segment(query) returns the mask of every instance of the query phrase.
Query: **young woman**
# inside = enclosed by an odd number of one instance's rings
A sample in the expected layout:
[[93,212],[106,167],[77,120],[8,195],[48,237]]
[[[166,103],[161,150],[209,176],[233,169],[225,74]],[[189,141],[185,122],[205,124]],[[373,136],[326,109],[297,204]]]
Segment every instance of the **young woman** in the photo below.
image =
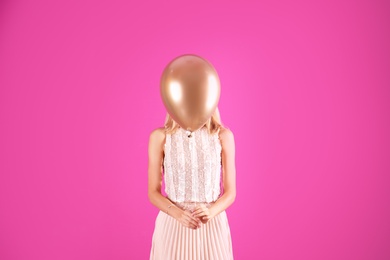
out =
[[[150,254],[150,260],[201,260],[228,260],[233,259],[232,241],[226,210],[235,200],[236,194],[235,145],[233,132],[222,125],[217,107],[214,114],[203,127],[195,131],[191,135],[181,127],[167,114],[164,126],[153,130],[149,136],[148,161],[148,195],[150,202],[160,210],[156,218]],[[166,196],[162,195],[161,191],[163,178],[164,179]]]

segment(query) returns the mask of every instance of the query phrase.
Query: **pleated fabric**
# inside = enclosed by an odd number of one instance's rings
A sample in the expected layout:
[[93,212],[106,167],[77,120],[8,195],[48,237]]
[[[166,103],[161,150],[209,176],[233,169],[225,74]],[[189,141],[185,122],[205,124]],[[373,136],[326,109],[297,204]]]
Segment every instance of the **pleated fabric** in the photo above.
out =
[[150,254],[150,260],[233,260],[233,255],[232,242],[228,220],[226,212],[223,211],[210,220],[205,224],[202,223],[200,228],[194,230],[183,225],[174,218],[168,215],[164,211],[159,211],[155,223],[155,227],[152,239],[152,244]]

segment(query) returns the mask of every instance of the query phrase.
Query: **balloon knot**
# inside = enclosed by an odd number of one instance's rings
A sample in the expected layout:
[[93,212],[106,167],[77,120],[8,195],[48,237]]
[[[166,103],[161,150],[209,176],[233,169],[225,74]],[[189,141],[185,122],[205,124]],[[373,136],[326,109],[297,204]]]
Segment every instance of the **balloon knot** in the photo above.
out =
[[188,138],[192,137],[192,132],[187,130],[186,133],[188,137]]

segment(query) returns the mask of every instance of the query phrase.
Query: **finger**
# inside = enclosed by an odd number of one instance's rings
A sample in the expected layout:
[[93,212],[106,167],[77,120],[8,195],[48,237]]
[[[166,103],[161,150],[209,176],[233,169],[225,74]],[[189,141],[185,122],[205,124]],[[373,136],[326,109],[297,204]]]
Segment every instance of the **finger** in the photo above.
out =
[[193,215],[193,217],[197,218],[207,215],[206,212],[200,212],[198,213]]
[[187,216],[195,221],[197,221],[197,219],[198,218],[194,217],[193,213],[186,212],[186,216]]
[[196,218],[191,215],[188,215],[184,216],[187,221],[196,223],[197,222],[197,218]]
[[193,214],[190,215],[194,216],[198,214],[203,212],[205,210],[200,209],[198,210],[197,210],[191,213]]
[[190,221],[189,222],[188,221],[186,225],[188,228],[195,229],[198,227],[192,223]]
[[194,214],[196,214],[200,212],[204,211],[204,209],[200,208],[195,210],[191,213]]
[[203,211],[193,212],[193,216],[198,216],[198,217],[202,215],[203,214],[209,215],[207,214],[209,214],[209,210],[207,208],[205,209],[201,210]]
[[207,221],[211,219],[209,218],[210,216],[209,215],[206,215],[202,217],[202,221],[203,220]]
[[200,224],[201,222],[198,217],[196,217],[192,214],[194,213],[188,212],[186,210],[185,215],[186,216],[187,216],[191,219],[195,221],[196,223]]
[[191,223],[197,227],[199,227],[201,223],[201,221],[199,219],[191,217],[190,219]]
[[192,228],[197,228],[199,224],[198,224],[197,220],[189,216],[185,216],[185,218],[187,222],[191,227]]
[[189,222],[189,227],[193,229],[195,229],[199,228],[199,225],[197,224],[195,224],[191,222],[190,224]]
[[186,216],[192,216],[192,212],[190,211],[186,211],[184,212]]
[[189,228],[194,229],[194,227],[191,223],[190,220],[187,219],[183,219],[182,222],[184,226]]
[[196,213],[194,214],[201,212],[208,211],[208,208],[204,207],[206,206],[201,206],[203,207],[200,207],[192,212],[193,214]]
[[198,225],[200,221],[199,220],[199,219],[191,215],[191,216],[188,217],[191,221],[197,225],[197,223]]
[[207,207],[204,205],[199,205],[195,207],[194,210],[204,209]]

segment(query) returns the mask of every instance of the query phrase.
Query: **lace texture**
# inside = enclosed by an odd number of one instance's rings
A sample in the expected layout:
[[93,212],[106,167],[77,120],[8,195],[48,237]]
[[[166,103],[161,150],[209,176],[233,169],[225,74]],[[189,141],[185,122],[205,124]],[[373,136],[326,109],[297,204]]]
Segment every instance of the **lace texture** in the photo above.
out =
[[216,201],[220,195],[221,167],[221,155],[222,147],[217,133],[213,134],[209,134],[205,126],[193,132],[192,137],[188,137],[184,128],[179,128],[174,134],[166,134],[164,149],[164,171],[165,191],[169,199],[174,202],[204,202],[208,203]]

